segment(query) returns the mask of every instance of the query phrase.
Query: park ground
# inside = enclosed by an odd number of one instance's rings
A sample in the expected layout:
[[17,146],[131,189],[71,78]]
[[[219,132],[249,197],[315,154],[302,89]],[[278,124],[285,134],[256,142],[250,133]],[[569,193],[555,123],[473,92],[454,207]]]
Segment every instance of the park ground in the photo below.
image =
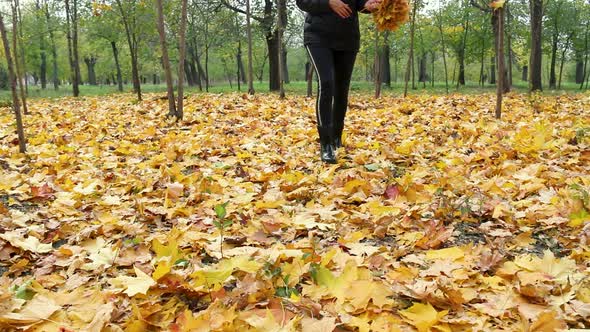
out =
[[147,93],[140,103],[132,94],[87,95],[79,99],[58,96],[32,97],[25,120],[28,154],[19,154],[10,108],[0,108],[0,326],[1,330],[52,331],[548,331],[590,327],[590,98],[589,94],[564,93],[528,94],[517,92],[506,95],[502,120],[494,119],[495,96],[492,88],[484,92],[474,89],[453,94],[415,92],[401,99],[399,86],[375,100],[367,88],[353,88],[344,142],[337,165],[320,164],[314,119],[314,100],[302,96],[305,84],[296,84],[298,90],[283,100],[272,94],[188,93],[184,119],[178,123],[165,118],[167,104],[161,92]]

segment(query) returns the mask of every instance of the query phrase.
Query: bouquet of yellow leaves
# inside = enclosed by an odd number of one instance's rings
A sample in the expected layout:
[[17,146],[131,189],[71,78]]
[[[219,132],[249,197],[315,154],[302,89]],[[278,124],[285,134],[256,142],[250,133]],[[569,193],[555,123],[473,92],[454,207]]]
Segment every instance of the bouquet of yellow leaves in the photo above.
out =
[[409,14],[410,8],[408,0],[383,0],[380,5],[377,11],[373,14],[375,22],[379,31],[389,30],[390,31],[394,31],[409,20]]

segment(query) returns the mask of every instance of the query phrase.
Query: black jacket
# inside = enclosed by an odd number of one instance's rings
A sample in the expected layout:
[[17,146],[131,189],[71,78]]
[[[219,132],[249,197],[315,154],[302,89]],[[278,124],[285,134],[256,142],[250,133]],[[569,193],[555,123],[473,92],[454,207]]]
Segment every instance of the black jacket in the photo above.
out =
[[326,47],[337,50],[343,50],[358,51],[360,46],[360,38],[358,12],[363,9],[367,0],[341,0],[345,3],[349,5],[353,12],[350,17],[343,19],[330,9],[329,0],[296,0],[297,6],[306,13],[304,29],[304,42],[305,46],[319,46]]

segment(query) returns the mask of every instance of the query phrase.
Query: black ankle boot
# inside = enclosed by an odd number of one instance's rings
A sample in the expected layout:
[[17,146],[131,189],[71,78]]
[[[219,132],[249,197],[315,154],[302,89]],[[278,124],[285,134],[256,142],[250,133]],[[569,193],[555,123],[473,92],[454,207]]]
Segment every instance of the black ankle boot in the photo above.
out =
[[333,164],[337,164],[336,155],[336,149],[334,145],[333,134],[333,128],[329,127],[317,127],[320,135],[320,152],[321,160],[326,163]]

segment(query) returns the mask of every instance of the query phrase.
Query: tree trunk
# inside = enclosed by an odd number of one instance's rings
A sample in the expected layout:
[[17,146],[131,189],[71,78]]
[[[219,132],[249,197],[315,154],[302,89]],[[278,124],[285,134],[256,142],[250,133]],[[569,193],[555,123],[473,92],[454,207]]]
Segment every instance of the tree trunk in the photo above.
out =
[[250,0],[246,0],[246,20],[247,18],[246,25],[247,30],[248,48],[248,92],[251,96],[255,94],[253,83],[254,76],[253,67],[253,45],[252,38],[251,19],[251,15]]
[[490,66],[490,78],[489,82],[491,85],[495,85],[497,83],[496,80],[496,57],[494,56],[491,57]]
[[510,91],[513,85],[513,63],[512,40],[512,31],[513,21],[512,16],[510,10],[510,5],[506,2],[505,14],[508,26],[508,28],[504,27],[506,32],[505,35],[507,39],[508,61],[508,77],[507,81],[508,85],[507,87]]
[[135,31],[135,26],[132,27],[126,12],[122,5],[121,0],[116,0],[117,5],[122,19],[130,52],[132,78],[134,91],[137,95],[138,100],[141,101],[142,99],[141,87],[141,83],[139,75],[138,62],[138,48],[137,37]]
[[575,79],[575,83],[578,84],[582,83],[584,79],[584,62],[582,58],[582,60],[578,59],[579,60],[576,60]]
[[23,109],[24,115],[29,114],[27,105],[26,96],[26,89],[24,81],[26,81],[26,76],[23,81],[21,67],[19,61],[18,35],[20,35],[18,31],[19,24],[18,23],[18,7],[17,9],[18,2],[14,1],[16,2],[12,5],[13,21],[12,19],[13,27],[13,31],[12,35],[13,39],[13,45],[14,59],[18,84],[20,88],[20,93]]
[[561,86],[563,74],[563,70],[565,61],[566,53],[569,48],[570,44],[570,42],[573,36],[573,32],[571,32],[568,36],[566,42],[566,44],[563,50],[562,50],[560,62],[559,76],[558,83],[558,89],[561,89]]
[[390,88],[391,86],[391,74],[390,55],[389,32],[384,32],[384,41],[382,47],[381,55],[380,60],[380,64],[381,82]]
[[286,84],[290,84],[290,80],[288,66],[288,55],[287,46],[284,42],[283,45],[282,61],[283,65],[283,82]]
[[528,76],[529,78],[528,71],[528,66],[524,65],[522,69],[522,80],[526,82],[527,80],[528,82]]
[[283,38],[283,34],[285,29],[286,17],[286,0],[278,0],[278,19],[277,30],[278,30],[277,37],[277,43],[279,48],[277,51],[278,57],[278,61],[279,69],[278,67],[279,81],[279,86],[280,98],[283,99],[285,98],[284,82],[284,75],[286,68],[285,69],[286,60],[282,57],[285,53],[283,47],[284,47]]
[[89,84],[94,86],[98,85],[97,82],[96,78],[95,67],[97,60],[97,58],[93,56],[89,56],[91,57],[86,57],[85,56],[84,61],[87,67],[88,75],[88,82]]
[[586,79],[587,73],[587,69],[589,57],[589,39],[590,21],[588,21],[586,25],[585,38],[585,52],[583,68],[583,73],[582,78],[580,84],[580,90],[583,89],[584,83]]
[[[14,0],[14,2],[17,12],[16,11],[18,27],[19,43],[19,50],[21,71],[23,75],[25,93],[25,97],[28,93],[28,86],[27,73],[28,73],[26,60],[25,53],[25,48],[22,44],[24,40],[22,16],[21,7],[18,0]],[[24,106],[24,114],[28,114],[28,107]],[[15,57],[19,57],[18,56],[15,51]]]
[[269,53],[268,55],[269,69],[269,87],[270,91],[279,91],[280,89],[279,61],[279,56],[278,31],[276,30],[273,32],[266,35],[266,41]]
[[12,100],[12,106],[16,121],[18,139],[19,141],[19,150],[22,154],[26,152],[26,145],[23,122],[20,110],[19,100],[17,90],[17,82],[8,39],[2,14],[0,11],[0,32],[2,39],[4,47],[4,51],[7,62],[9,81],[10,81]]
[[177,115],[175,101],[171,67],[169,59],[166,38],[164,23],[164,16],[163,9],[162,0],[156,0],[157,20],[157,27],[160,39],[160,43],[162,54],[162,63],[164,70],[166,80],[167,90],[167,96],[169,107],[168,117],[173,117]]
[[118,49],[116,45],[116,42],[112,41],[111,40],[111,45],[113,53],[115,63],[116,67],[116,74],[118,89],[118,91],[122,92],[123,90],[123,85],[121,67],[119,62],[118,53]]
[[[77,41],[73,42],[77,37],[77,31],[74,35],[75,28],[74,19],[75,21],[74,15],[75,15],[72,11],[73,8],[70,8],[70,0],[65,0],[66,18],[66,24],[68,44],[68,51],[70,63],[72,82],[73,93],[74,97],[78,97],[80,93],[79,88],[79,77],[79,65],[77,57]],[[77,2],[77,0],[73,0],[75,5]]]
[[497,40],[497,54],[496,58],[498,59],[498,73],[497,96],[497,100],[495,114],[497,119],[501,118],[502,111],[503,97],[505,87],[504,86],[506,81],[505,74],[506,74],[505,67],[504,39],[504,8],[499,6],[494,12],[495,17],[496,15],[497,32],[496,36]]
[[375,28],[374,60],[374,79],[375,93],[374,97],[377,99],[380,98],[382,81],[381,78],[381,61],[379,51],[380,47],[379,46],[379,42],[380,36],[379,31]]
[[543,14],[544,16],[543,0],[529,0],[530,10],[531,32],[531,51],[529,65],[530,63],[530,90],[535,91],[537,90],[542,91],[542,33]]
[[480,86],[484,87],[486,81],[485,76],[485,38],[482,38],[481,58],[480,73]]
[[[46,42],[44,33],[40,33],[39,36],[40,59],[39,74],[41,83],[41,87],[44,91],[47,86],[47,61]],[[36,14],[36,21],[41,23],[41,6],[39,0],[36,0],[35,4]]]
[[184,67],[186,55],[186,37],[187,15],[188,0],[182,0],[181,5],[181,19],[179,37],[179,54],[178,77],[178,97],[176,113],[176,118],[182,121],[184,113]]
[[52,76],[52,80],[54,88],[57,91],[59,88],[58,70],[57,55],[57,49],[54,36],[53,28],[51,25],[51,20],[48,5],[45,0],[44,6],[47,28],[48,28],[51,45],[52,63],[53,67]]
[[409,78],[411,73],[413,77],[414,58],[414,47],[415,25],[416,16],[418,5],[418,1],[416,1],[413,7],[412,12],[412,17],[410,37],[410,47],[408,61],[406,71],[405,80],[404,97],[407,97]]
[[449,91],[448,72],[448,69],[446,57],[446,46],[443,29],[442,18],[442,7],[439,7],[438,20],[438,26],[440,35],[442,52],[443,59],[443,63],[445,75],[445,82],[446,92],[448,95]]
[[427,66],[427,54],[423,52],[420,56],[419,65],[419,73],[418,77],[420,82],[424,83],[428,81]]
[[555,26],[554,29],[552,36],[552,40],[551,57],[550,69],[549,88],[552,89],[556,89],[557,85],[556,68],[557,54],[558,38],[559,34],[557,26]]
[[76,82],[78,86],[82,84],[80,65],[79,56],[79,49],[78,42],[79,44],[78,31],[78,0],[73,0],[73,10],[71,18],[72,20],[72,24],[73,32],[72,30],[73,44],[74,66]]

